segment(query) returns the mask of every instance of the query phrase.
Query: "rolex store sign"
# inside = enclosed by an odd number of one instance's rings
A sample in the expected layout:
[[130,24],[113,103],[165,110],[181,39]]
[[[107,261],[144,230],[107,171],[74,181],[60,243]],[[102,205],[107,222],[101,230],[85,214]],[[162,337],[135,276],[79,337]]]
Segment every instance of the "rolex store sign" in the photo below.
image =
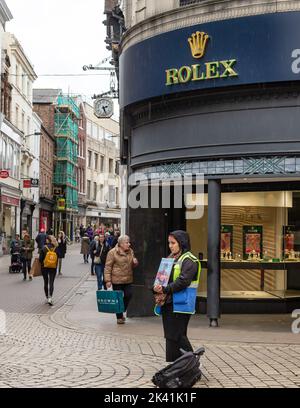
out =
[[[237,59],[227,59],[229,60],[214,61],[202,63],[197,63],[190,65],[185,65],[179,68],[170,68],[166,70],[166,86],[170,86],[197,81],[204,81],[214,79],[219,79],[233,77],[238,77],[238,73],[236,67]],[[191,53],[194,59],[199,60],[204,57],[205,53],[210,41],[210,36],[206,33],[197,31],[188,38],[187,45],[189,45]]]

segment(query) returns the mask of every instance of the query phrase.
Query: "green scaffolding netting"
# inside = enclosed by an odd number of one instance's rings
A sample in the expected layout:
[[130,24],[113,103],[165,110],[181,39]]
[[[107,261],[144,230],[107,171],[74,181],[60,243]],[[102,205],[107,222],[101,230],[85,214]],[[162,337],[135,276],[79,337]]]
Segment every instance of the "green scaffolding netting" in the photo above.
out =
[[57,102],[58,106],[68,106],[79,119],[80,115],[80,109],[76,104],[74,100],[74,99],[71,98],[66,96],[60,95]]

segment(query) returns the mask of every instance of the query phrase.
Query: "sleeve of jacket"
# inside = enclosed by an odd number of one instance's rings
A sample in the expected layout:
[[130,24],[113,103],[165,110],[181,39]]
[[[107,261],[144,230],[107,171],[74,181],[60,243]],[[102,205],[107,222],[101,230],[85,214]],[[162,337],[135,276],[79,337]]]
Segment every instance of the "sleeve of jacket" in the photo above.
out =
[[46,255],[46,251],[45,246],[40,253],[39,258],[40,263],[43,265],[44,260]]
[[162,290],[166,294],[179,292],[189,286],[194,279],[196,279],[198,270],[198,265],[197,263],[190,260],[191,259],[187,259],[183,261],[183,262],[180,275],[179,276],[174,282],[170,283],[167,287]]
[[113,281],[112,280],[112,271],[114,260],[114,250],[110,250],[107,256],[106,263],[105,262],[104,279],[106,283]]

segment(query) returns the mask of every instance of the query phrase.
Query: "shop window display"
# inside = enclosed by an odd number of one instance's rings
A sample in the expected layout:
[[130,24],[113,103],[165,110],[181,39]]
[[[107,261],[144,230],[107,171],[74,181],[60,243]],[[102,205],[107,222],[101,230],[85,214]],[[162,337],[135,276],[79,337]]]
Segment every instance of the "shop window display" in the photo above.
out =
[[[259,192],[242,192],[222,193],[220,244],[221,274],[221,297],[227,297],[270,298],[274,297],[283,298],[300,295],[300,193],[291,191]],[[205,195],[205,206],[203,218],[196,220],[187,220],[187,229],[191,237],[191,243],[193,252],[203,259],[205,265],[207,257],[208,213],[207,202],[209,198]],[[206,297],[207,289],[207,270],[203,268],[199,291],[199,295]]]

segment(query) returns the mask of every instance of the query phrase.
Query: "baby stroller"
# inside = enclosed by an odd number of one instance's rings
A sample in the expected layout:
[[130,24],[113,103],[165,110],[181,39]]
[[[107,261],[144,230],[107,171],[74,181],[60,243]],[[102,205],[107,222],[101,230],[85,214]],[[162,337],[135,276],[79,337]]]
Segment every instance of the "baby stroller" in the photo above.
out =
[[22,270],[23,265],[22,264],[21,260],[21,256],[19,252],[15,252],[11,254],[11,264],[9,268],[9,273],[20,273]]

